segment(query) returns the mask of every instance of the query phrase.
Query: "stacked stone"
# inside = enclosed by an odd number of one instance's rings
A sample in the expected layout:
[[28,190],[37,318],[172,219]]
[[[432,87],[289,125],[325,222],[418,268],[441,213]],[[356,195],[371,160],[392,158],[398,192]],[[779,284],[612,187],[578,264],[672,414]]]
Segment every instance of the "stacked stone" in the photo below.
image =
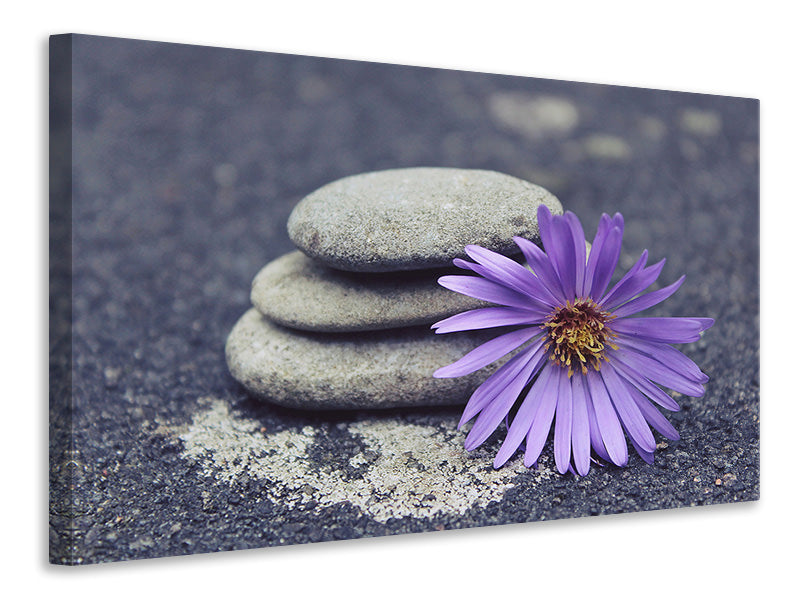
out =
[[435,369],[453,362],[497,334],[486,330],[435,336],[429,325],[456,313],[489,305],[439,286],[437,280],[440,275],[465,272],[451,267],[454,257],[466,258],[463,247],[474,243],[510,256],[519,253],[512,236],[520,236],[539,242],[536,209],[543,202],[555,215],[563,212],[559,201],[545,189],[514,177],[490,171],[437,168],[415,168],[375,172],[348,177],[326,185],[303,199],[295,208],[288,221],[289,236],[299,249],[267,264],[253,280],[251,299],[254,306],[235,325],[225,346],[229,370],[254,396],[288,407],[310,409],[343,409],[460,404],[499,363],[468,376],[451,379],[432,378]]

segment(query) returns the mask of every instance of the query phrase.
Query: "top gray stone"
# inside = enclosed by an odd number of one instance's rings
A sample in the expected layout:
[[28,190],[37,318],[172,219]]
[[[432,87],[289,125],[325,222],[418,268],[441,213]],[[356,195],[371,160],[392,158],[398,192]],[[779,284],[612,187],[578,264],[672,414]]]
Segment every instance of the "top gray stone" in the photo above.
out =
[[465,258],[464,247],[469,244],[477,244],[504,254],[516,254],[520,252],[511,238],[521,236],[539,243],[539,234],[536,216],[538,205],[545,204],[555,215],[563,212],[560,202],[544,188],[511,176],[491,171],[442,168],[409,168],[366,173],[337,180],[317,190],[299,202],[288,219],[289,237],[305,254],[335,268],[350,271],[380,272],[421,269],[448,266],[456,256]]

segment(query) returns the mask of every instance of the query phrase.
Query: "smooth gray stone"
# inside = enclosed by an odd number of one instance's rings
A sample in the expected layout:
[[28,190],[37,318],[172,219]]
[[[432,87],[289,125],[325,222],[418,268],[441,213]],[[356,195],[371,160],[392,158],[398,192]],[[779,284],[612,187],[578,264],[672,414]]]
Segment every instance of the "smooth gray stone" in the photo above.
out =
[[280,325],[310,331],[333,332],[378,330],[417,325],[430,324],[463,311],[492,305],[446,289],[437,283],[438,277],[447,273],[467,273],[461,269],[384,273],[355,273],[332,269],[312,260],[299,251],[294,251],[271,262],[258,273],[253,282],[251,293],[252,303],[261,313]]
[[455,257],[465,257],[464,246],[475,244],[506,254],[519,254],[512,236],[520,236],[540,242],[536,215],[538,206],[544,202],[555,215],[563,212],[560,202],[547,190],[524,180],[492,171],[443,168],[409,168],[366,173],[344,178],[322,187],[299,202],[289,217],[288,230],[291,240],[307,255],[341,270],[378,272],[432,268],[449,266]]
[[505,359],[464,377],[441,379],[431,377],[435,370],[457,360],[480,344],[496,336],[497,332],[483,331],[437,335],[425,327],[372,332],[342,334],[299,332],[272,323],[252,307],[239,320],[229,335],[226,345],[226,358],[231,374],[255,397],[288,407],[303,409],[367,409],[464,404],[472,391],[494,371]]

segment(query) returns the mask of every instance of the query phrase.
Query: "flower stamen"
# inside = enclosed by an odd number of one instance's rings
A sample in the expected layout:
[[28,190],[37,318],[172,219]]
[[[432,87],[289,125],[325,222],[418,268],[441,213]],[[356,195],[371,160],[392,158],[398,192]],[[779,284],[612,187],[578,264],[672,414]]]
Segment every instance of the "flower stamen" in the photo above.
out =
[[615,345],[609,341],[615,336],[604,324],[614,317],[609,313],[602,311],[593,300],[582,298],[555,309],[543,324],[543,328],[548,330],[549,339],[546,343],[551,352],[550,359],[556,364],[568,369],[568,376],[572,377],[575,367],[579,366],[582,373],[587,374],[587,364],[599,372],[601,360],[607,360],[604,354],[606,345],[616,349]]

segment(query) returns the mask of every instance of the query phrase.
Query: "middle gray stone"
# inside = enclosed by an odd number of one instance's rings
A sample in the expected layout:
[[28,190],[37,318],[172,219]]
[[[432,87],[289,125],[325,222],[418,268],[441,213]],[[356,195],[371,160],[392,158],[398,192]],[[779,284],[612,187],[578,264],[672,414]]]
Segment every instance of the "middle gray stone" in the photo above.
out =
[[462,270],[453,268],[449,271],[418,271],[387,273],[362,273],[346,272],[329,268],[309,258],[298,250],[285,255],[269,263],[257,275],[252,284],[251,301],[259,312],[278,324],[301,330],[327,332],[367,331],[430,324],[463,311],[489,306],[490,304],[443,288],[437,282],[438,277],[447,273],[467,274]]

